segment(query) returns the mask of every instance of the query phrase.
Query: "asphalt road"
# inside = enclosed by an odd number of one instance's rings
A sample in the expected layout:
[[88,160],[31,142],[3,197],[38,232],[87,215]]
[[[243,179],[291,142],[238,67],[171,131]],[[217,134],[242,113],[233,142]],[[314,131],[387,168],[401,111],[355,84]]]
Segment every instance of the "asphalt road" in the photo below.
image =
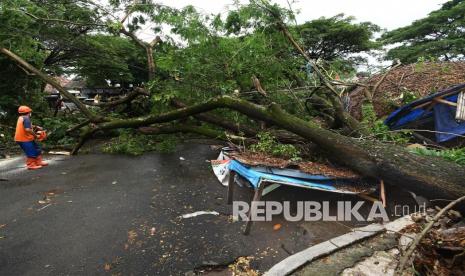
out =
[[[0,178],[7,181],[0,181],[0,275],[187,275],[217,266],[225,266],[241,256],[253,256],[252,268],[264,271],[289,255],[325,240],[348,232],[353,223],[320,222],[307,223],[303,222],[288,223],[278,218],[271,222],[255,223],[249,236],[241,235],[242,222],[232,222],[231,217],[231,207],[226,204],[226,189],[219,184],[206,160],[215,159],[218,153],[207,145],[189,144],[181,147],[178,152],[170,154],[152,153],[137,157],[97,154],[80,155],[75,157],[55,156],[50,166],[38,171],[25,171],[17,159],[0,162]],[[342,199],[341,195],[290,188],[281,188],[266,196],[268,200],[302,200],[307,199],[332,200]],[[220,215],[205,215],[184,219],[179,216],[196,211],[218,211]],[[252,193],[249,189],[241,188],[236,195],[236,199],[250,200]],[[282,223],[281,229],[273,231],[273,224]]]

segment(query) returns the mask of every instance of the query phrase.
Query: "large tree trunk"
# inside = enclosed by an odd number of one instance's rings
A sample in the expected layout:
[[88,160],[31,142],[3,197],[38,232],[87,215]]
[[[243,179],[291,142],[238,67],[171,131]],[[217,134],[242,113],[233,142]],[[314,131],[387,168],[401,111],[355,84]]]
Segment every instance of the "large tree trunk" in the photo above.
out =
[[273,103],[269,108],[238,99],[225,96],[213,99],[206,102],[159,115],[152,115],[144,117],[124,120],[117,120],[99,124],[97,129],[132,128],[168,122],[220,108],[232,109],[252,118],[267,122],[280,127],[296,134],[315,143],[326,153],[327,157],[356,171],[366,176],[381,179],[393,185],[399,186],[423,195],[445,198],[456,198],[465,195],[465,186],[463,182],[465,170],[462,166],[440,159],[420,156],[409,153],[406,149],[398,146],[371,141],[362,141],[344,136],[329,130],[323,129],[316,125],[289,114]]

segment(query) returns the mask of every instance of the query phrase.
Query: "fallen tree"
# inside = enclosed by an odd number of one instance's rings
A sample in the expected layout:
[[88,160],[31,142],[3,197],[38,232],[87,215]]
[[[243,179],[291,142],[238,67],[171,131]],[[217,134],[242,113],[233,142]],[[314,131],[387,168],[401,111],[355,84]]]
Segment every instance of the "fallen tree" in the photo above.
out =
[[334,132],[321,128],[315,124],[303,120],[286,112],[276,104],[272,104],[268,107],[256,105],[244,100],[223,96],[195,105],[159,115],[152,115],[140,118],[110,121],[99,124],[95,130],[102,129],[102,130],[118,128],[138,127],[142,126],[168,122],[221,108],[228,108],[239,112],[249,117],[269,123],[296,134],[315,143],[325,151],[327,157],[356,171],[366,176],[382,179],[393,185],[397,185],[420,194],[426,194],[450,198],[455,198],[465,195],[465,187],[463,180],[465,169],[458,165],[439,159],[427,158],[409,153],[406,149],[390,144],[388,145],[372,141],[362,141],[344,136]]
[[[136,128],[158,124],[168,123],[218,109],[225,108],[239,112],[253,119],[263,121],[288,131],[314,143],[322,150],[329,159],[346,166],[366,176],[383,180],[387,183],[401,187],[422,195],[452,199],[460,197],[465,195],[465,186],[463,182],[465,170],[462,166],[440,159],[415,155],[399,146],[372,141],[365,141],[345,136],[330,130],[324,129],[313,123],[305,121],[281,109],[279,105],[273,103],[269,106],[262,106],[243,100],[227,96],[217,97],[201,103],[160,114],[126,119],[114,119],[98,116],[92,113],[82,104],[78,106],[93,124],[83,128],[82,137],[72,153],[76,154],[81,146],[97,131],[124,128]],[[2,48],[0,52],[27,69],[33,68],[32,72],[49,83],[60,91],[64,91],[63,95],[74,102],[80,102],[52,79],[9,51]]]

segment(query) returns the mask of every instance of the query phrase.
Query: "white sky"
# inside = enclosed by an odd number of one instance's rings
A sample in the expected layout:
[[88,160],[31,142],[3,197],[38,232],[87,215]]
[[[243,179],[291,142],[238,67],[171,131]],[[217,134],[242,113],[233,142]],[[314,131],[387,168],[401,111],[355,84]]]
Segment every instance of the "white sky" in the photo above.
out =
[[[413,21],[424,17],[430,12],[440,8],[441,4],[447,2],[447,0],[297,0],[292,6],[295,11],[300,9],[300,13],[297,17],[299,23],[318,18],[322,16],[329,17],[342,13],[356,17],[357,21],[369,21],[389,30],[408,25]],[[164,4],[178,8],[191,4],[199,10],[208,13],[224,13],[232,4],[234,0],[160,0]],[[288,6],[287,0],[273,0],[271,1],[286,7]],[[243,0],[240,2],[247,2]]]

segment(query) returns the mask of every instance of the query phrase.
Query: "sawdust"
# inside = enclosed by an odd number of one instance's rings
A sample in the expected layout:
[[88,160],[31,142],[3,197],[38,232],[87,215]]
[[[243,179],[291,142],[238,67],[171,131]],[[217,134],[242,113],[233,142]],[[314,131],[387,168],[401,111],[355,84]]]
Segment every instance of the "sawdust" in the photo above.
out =
[[239,257],[233,264],[229,265],[229,269],[232,273],[233,276],[257,276],[259,275],[258,271],[255,270],[251,268],[251,262],[253,259],[253,257]]

